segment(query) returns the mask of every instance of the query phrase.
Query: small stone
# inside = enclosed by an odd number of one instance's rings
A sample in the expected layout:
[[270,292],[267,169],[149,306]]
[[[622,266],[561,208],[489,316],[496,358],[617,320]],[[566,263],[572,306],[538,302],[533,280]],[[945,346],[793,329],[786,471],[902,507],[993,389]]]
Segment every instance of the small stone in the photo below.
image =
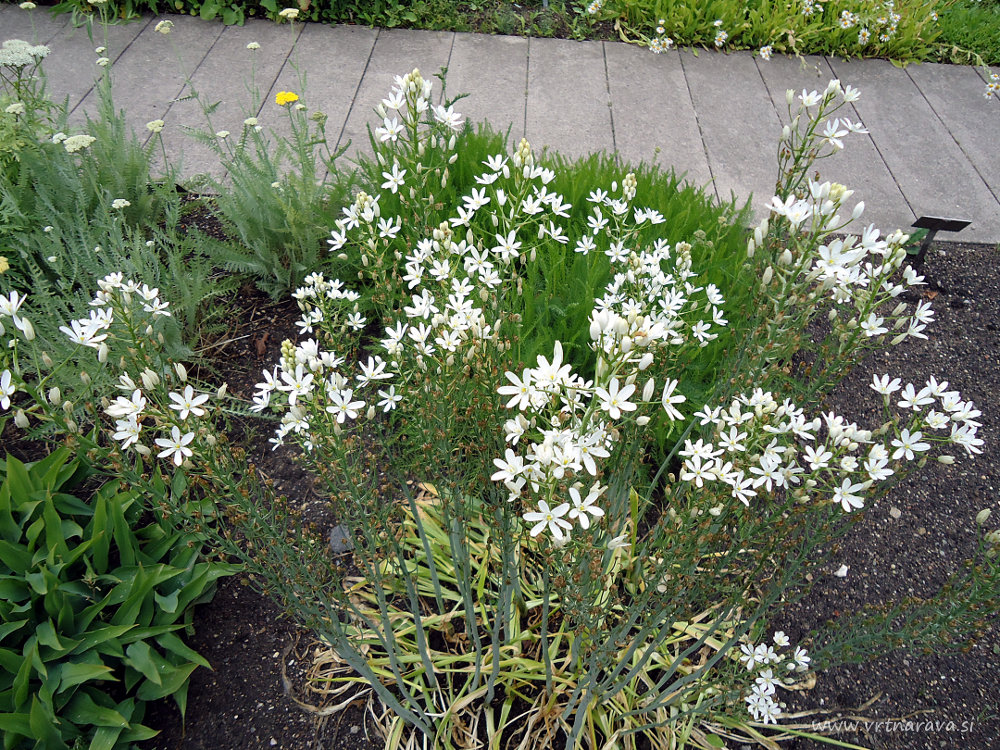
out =
[[269,745],[272,746],[272,747],[278,745],[277,740],[272,737],[269,741]]
[[339,525],[334,527],[330,530],[329,539],[331,549],[334,554],[341,554],[349,551],[354,548],[350,533],[345,526]]
[[902,516],[902,511],[896,507],[891,507],[889,511],[890,516],[894,519],[898,519]]
[[926,534],[927,532],[926,528],[925,527],[921,527],[917,529],[917,534],[921,536]]

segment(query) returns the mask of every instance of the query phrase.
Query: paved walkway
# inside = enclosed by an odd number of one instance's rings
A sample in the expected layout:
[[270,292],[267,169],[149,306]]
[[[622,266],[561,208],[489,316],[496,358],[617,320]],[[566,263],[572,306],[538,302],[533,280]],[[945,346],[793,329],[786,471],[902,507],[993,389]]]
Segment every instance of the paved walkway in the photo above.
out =
[[[902,69],[880,60],[843,61],[825,57],[757,59],[748,53],[672,51],[659,56],[625,44],[295,24],[250,21],[242,28],[176,15],[170,36],[154,33],[155,18],[109,28],[108,40],[116,102],[140,134],[149,120],[164,119],[168,155],[183,156],[184,174],[218,170],[208,150],[182,133],[182,126],[206,128],[200,108],[185,97],[185,78],[216,107],[210,129],[238,132],[248,112],[251,56],[246,43],[259,42],[253,78],[266,102],[259,115],[263,125],[277,113],[272,100],[276,90],[300,90],[293,62],[308,76],[304,101],[328,114],[328,132],[341,143],[367,148],[366,124],[373,121],[372,109],[388,92],[394,76],[418,66],[427,76],[446,66],[449,94],[469,93],[455,108],[474,121],[487,120],[538,147],[547,146],[571,157],[606,149],[629,161],[653,161],[672,168],[724,198],[754,196],[758,210],[769,200],[776,175],[776,146],[785,112],[785,89],[822,89],[832,77],[859,88],[863,95],[848,115],[866,125],[871,135],[848,137],[845,151],[819,164],[822,178],[844,182],[866,203],[865,218],[886,230],[910,226],[916,216],[931,215],[970,219],[973,224],[960,234],[939,238],[1000,243],[1000,101],[983,99],[985,80],[977,69],[934,64],[912,65]],[[96,108],[94,47],[105,40],[90,41],[85,29],[71,27],[68,16],[0,7],[0,40],[17,37],[52,47],[45,65],[50,93],[60,100],[67,97],[75,120]]]

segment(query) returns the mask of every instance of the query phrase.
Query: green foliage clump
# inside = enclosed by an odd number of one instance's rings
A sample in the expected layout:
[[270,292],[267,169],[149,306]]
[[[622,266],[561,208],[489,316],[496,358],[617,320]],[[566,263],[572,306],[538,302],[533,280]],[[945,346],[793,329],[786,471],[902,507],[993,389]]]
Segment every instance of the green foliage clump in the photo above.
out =
[[5,749],[89,747],[94,748],[128,748],[157,734],[142,723],[146,702],[171,696],[184,713],[189,675],[199,666],[209,666],[205,659],[184,644],[179,632],[191,626],[193,605],[212,596],[216,579],[234,571],[227,565],[202,561],[199,540],[177,531],[157,515],[151,516],[140,494],[113,481],[86,492],[94,473],[63,447],[38,462],[26,465],[10,455],[0,466],[0,716]]

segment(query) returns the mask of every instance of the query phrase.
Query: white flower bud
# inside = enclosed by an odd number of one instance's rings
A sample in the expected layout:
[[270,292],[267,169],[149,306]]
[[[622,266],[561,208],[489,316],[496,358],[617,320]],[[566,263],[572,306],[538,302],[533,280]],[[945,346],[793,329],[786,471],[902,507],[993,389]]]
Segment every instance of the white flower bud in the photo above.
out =
[[780,138],[782,142],[788,142],[791,138],[791,131],[788,125],[784,125],[782,129],[781,136]]
[[786,101],[789,106],[793,103],[794,97],[794,90],[790,89],[786,89]]
[[152,336],[154,331],[151,325],[147,325],[145,332],[147,336]]
[[454,153],[450,158],[449,157],[448,164],[453,164],[457,161],[458,157],[458,153]]
[[151,455],[151,450],[146,446],[142,444],[136,443],[134,446],[135,451],[141,455],[147,457]]
[[642,400],[648,402],[652,400],[655,387],[655,379],[651,378],[646,382],[642,394]]
[[862,214],[864,210],[865,206],[864,201],[859,201],[854,208],[852,212],[852,220],[857,220]]
[[370,420],[374,418],[375,414],[375,405],[370,405],[366,412],[366,417]]
[[101,342],[98,349],[98,361],[102,364],[106,362],[109,354],[109,347],[105,342]]
[[187,376],[188,378],[186,367],[182,363],[178,362],[174,364],[174,369],[178,377],[182,383],[187,381]]
[[82,382],[86,385],[91,385],[91,378],[85,370],[80,373],[80,378]]
[[828,321],[832,322],[837,319],[837,310],[832,308],[828,314]]
[[21,318],[21,329],[23,332],[26,340],[30,342],[35,339],[35,332],[33,326],[27,318]]
[[955,463],[955,458],[950,455],[945,454],[937,457],[937,461],[942,464],[947,465],[951,465]]
[[16,426],[22,429],[26,429],[29,425],[29,421],[27,416],[23,409],[18,409],[15,414],[14,421]]
[[67,419],[65,425],[66,432],[70,434],[75,434],[79,432],[79,428],[75,421],[71,419]]
[[50,356],[47,352],[42,352],[41,357],[43,364],[48,368],[52,368],[54,365],[54,363]]
[[448,150],[454,150],[457,141],[456,136],[454,133],[450,138],[448,144]]
[[72,401],[67,400],[67,401],[62,402],[62,408],[64,412],[68,415],[73,413],[75,406]]
[[160,379],[158,375],[149,368],[145,368],[141,374],[140,377],[144,387],[148,390],[153,390],[159,385]]
[[755,241],[752,237],[747,244],[747,254],[748,258],[753,258],[755,254],[756,245]]
[[975,520],[977,524],[981,526],[985,524],[991,514],[991,509],[987,508],[980,511],[976,516]]
[[786,248],[782,253],[778,260],[781,265],[788,266],[792,264],[793,258],[792,254],[790,250]]
[[636,418],[636,424],[639,426],[644,426],[650,422],[650,417],[644,415]]
[[48,392],[47,396],[49,403],[53,406],[58,407],[61,402],[61,393],[59,387],[52,387]]
[[652,352],[646,352],[640,360],[638,364],[638,370],[643,371],[649,367],[652,363],[654,359]]
[[765,270],[762,276],[762,284],[766,286],[769,284],[773,277],[773,268],[769,266]]

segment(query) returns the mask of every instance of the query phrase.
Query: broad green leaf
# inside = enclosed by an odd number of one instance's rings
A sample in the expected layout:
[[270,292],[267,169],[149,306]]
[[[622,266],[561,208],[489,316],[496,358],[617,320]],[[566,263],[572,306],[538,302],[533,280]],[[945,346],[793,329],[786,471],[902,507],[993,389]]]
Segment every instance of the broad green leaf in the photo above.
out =
[[18,707],[23,706],[27,699],[29,691],[29,683],[32,670],[32,650],[37,655],[37,643],[33,638],[29,640],[29,645],[23,656],[23,660],[12,685],[13,693],[13,706]]
[[118,742],[119,738],[124,730],[124,727],[117,727],[101,726],[96,729],[93,736],[90,744],[88,750],[113,750]]
[[[155,654],[146,641],[139,641],[129,645],[126,651],[125,663],[135,669],[148,679],[157,685],[161,685],[161,677],[160,670],[154,658]],[[161,656],[158,660],[161,667],[165,664]]]
[[0,600],[11,602],[18,602],[29,597],[29,590],[23,579],[10,576],[0,577]]
[[0,624],[0,642],[2,642],[9,634],[17,631],[29,623],[29,619],[23,619],[21,620],[14,620]]
[[61,693],[70,688],[91,680],[118,680],[112,674],[112,668],[102,664],[80,663],[63,663],[60,684],[57,692]]
[[110,640],[116,640],[120,638],[136,627],[133,623],[123,625],[111,625],[87,632],[81,639],[79,644],[71,651],[71,655],[76,655],[84,653]]
[[29,723],[32,735],[47,750],[57,750],[68,749],[55,725],[55,716],[51,709],[44,706],[37,696],[33,696],[29,716]]
[[102,727],[114,727],[127,728],[129,724],[128,720],[117,711],[97,704],[86,691],[78,691],[72,699],[60,713],[75,724],[89,724]]
[[11,675],[15,675],[21,667],[23,663],[23,655],[10,649],[0,648],[0,667],[5,671]]
[[36,629],[36,634],[41,645],[51,648],[57,651],[62,651],[66,649],[60,640],[56,632],[53,622],[51,619],[39,624]]
[[0,562],[12,572],[22,575],[31,569],[32,556],[28,549],[18,544],[13,544],[5,540],[0,542]]
[[157,605],[162,611],[173,614],[177,608],[179,591],[175,591],[170,594],[162,596],[158,593],[154,592],[154,598]]
[[206,668],[211,669],[209,662],[201,655],[185,644],[175,633],[171,632],[156,637],[156,642],[166,650],[189,661],[200,665]]
[[0,713],[0,729],[8,736],[16,734],[26,737],[31,737],[32,731],[30,725],[30,718],[28,713]]
[[184,664],[170,669],[161,674],[161,684],[157,685],[149,680],[141,684],[136,694],[139,699],[149,701],[176,694],[189,678],[191,673],[197,668],[198,664]]

